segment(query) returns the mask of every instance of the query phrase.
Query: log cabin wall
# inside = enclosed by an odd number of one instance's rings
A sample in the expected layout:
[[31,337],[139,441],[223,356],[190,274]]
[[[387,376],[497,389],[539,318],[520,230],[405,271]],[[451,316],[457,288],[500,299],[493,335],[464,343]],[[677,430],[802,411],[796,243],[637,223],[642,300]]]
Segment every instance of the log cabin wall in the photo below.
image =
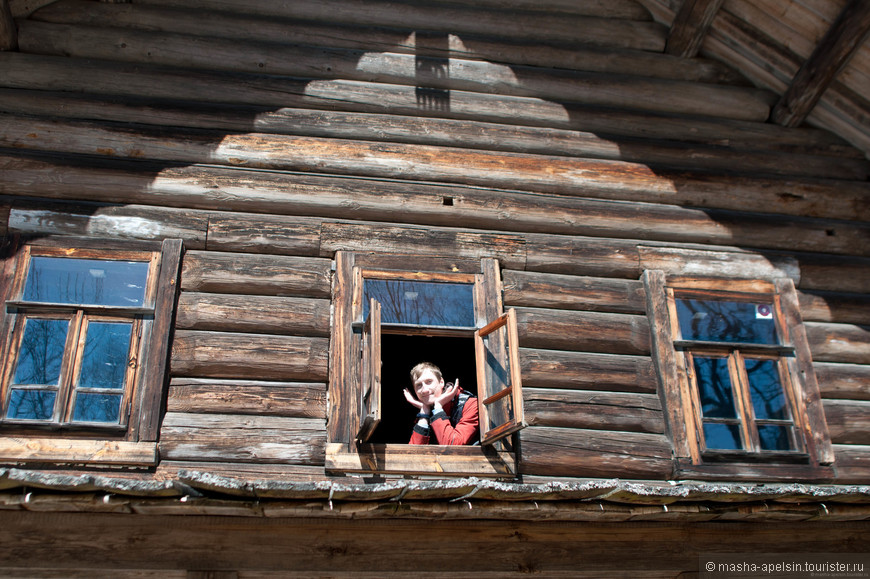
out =
[[808,128],[788,129],[765,123],[775,99],[711,60],[663,55],[666,30],[636,1],[529,1],[450,3],[307,1],[253,4],[232,0],[144,0],[126,4],[60,0],[17,20],[18,51],[0,52],[0,182],[8,233],[59,241],[182,238],[185,244],[166,413],[160,436],[161,477],[189,468],[230,475],[315,479],[324,477],[333,257],[338,249],[395,254],[412,267],[444,268],[496,256],[502,271],[504,305],[518,310],[527,428],[520,432],[520,472],[528,482],[570,477],[671,479],[675,469],[652,358],[643,271],[741,278],[791,277],[797,289],[835,453],[838,482],[865,482],[870,474],[870,264],[868,165],[861,153],[827,132]]

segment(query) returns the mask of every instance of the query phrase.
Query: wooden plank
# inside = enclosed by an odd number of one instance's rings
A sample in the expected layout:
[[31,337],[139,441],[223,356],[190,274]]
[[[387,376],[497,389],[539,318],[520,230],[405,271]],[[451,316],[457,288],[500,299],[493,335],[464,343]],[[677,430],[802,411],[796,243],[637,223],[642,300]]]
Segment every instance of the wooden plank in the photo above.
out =
[[600,430],[616,430],[632,432],[664,433],[664,418],[657,394],[619,393],[613,392],[534,388],[524,388],[524,400],[526,420],[530,426],[546,426]]
[[324,338],[305,338],[293,336],[284,336],[180,330],[175,333],[172,352],[172,375],[177,376],[289,381],[296,380],[325,381],[327,377],[327,356],[328,340]]
[[1,437],[0,442],[0,461],[7,463],[29,462],[40,463],[64,463],[111,466],[153,466],[158,462],[157,445],[153,442],[135,442],[57,438]]
[[[456,5],[400,5],[384,1],[376,1],[354,5],[338,0],[305,0],[291,4],[252,6],[240,0],[221,0],[220,9],[224,11],[275,18],[288,18],[342,23],[357,26],[397,27],[403,30],[422,30],[477,35],[498,36],[554,43],[577,43],[577,30],[588,30],[583,37],[587,43],[626,47],[660,52],[664,46],[664,32],[661,26],[651,22],[603,19],[561,14],[535,13],[525,14],[503,9],[496,11],[482,10]],[[143,5],[175,7],[191,9],[210,8],[215,5],[208,0],[192,0],[188,3],[174,0],[147,0]]]
[[823,398],[834,399],[870,400],[870,389],[866,387],[870,382],[870,365],[860,364],[850,364],[828,363],[815,361],[813,364]]
[[360,396],[360,388],[357,377],[360,370],[360,341],[352,331],[351,324],[354,320],[353,306],[355,253],[347,251],[337,251],[335,255],[335,273],[333,279],[333,302],[336,306],[333,313],[330,344],[328,403],[328,441],[344,444],[348,450],[352,437],[359,429],[359,416],[352,409],[356,409]]
[[802,318],[806,321],[842,323],[864,325],[870,325],[870,296],[863,294],[851,294],[834,292],[804,291],[798,292],[798,296]]
[[162,480],[177,479],[181,471],[207,472],[217,476],[240,480],[284,482],[288,481],[301,482],[315,482],[328,480],[322,466],[316,466],[264,463],[238,463],[182,461],[161,460],[155,471],[155,476]]
[[776,123],[792,127],[800,125],[805,120],[837,75],[861,46],[870,28],[870,5],[863,0],[852,0],[845,7],[793,79],[788,89],[774,108],[770,117]]
[[502,266],[522,269],[525,264],[525,245],[522,237],[515,235],[454,230],[443,228],[429,228],[381,224],[325,222],[322,228],[321,255],[327,256],[341,250],[365,252],[376,246],[380,251],[396,254],[449,256],[464,258],[475,258],[496,257]]
[[675,16],[668,35],[665,51],[670,54],[676,55],[685,58],[694,58],[698,53],[703,42],[704,38],[724,0],[684,0]]
[[650,350],[649,326],[646,317],[636,315],[530,308],[517,308],[520,344],[526,348],[533,348],[635,355],[647,355]]
[[870,445],[870,401],[864,400],[823,400],[824,410],[832,443],[837,444],[864,445]]
[[18,44],[17,27],[12,14],[8,0],[0,0],[0,51],[13,51],[18,50]]
[[569,476],[603,478],[651,479],[666,479],[671,477],[673,465],[671,455],[671,446],[666,437],[660,434],[637,433],[530,426],[519,433],[522,446],[522,458],[520,462],[520,470],[523,474],[545,476]]
[[645,313],[644,289],[639,281],[537,273],[511,270],[503,270],[504,300],[508,306],[525,306],[560,309],[598,311],[606,311],[620,313]]
[[145,239],[178,238],[183,240],[186,246],[194,248],[204,248],[207,218],[201,214],[165,208],[130,205],[118,206],[92,205],[68,205],[56,204],[40,206],[36,204],[16,202],[9,213],[9,230],[26,234],[73,236],[122,239]]
[[438,475],[449,472],[451,476],[463,475],[467,476],[513,478],[516,474],[515,459],[511,453],[494,451],[491,447],[471,446],[456,446],[440,447],[437,451],[424,447],[413,445],[365,445],[348,453],[344,444],[335,443],[327,445],[325,462],[327,472],[342,473],[384,473],[421,475]]
[[201,461],[283,463],[315,465],[322,464],[326,441],[325,426],[322,419],[293,418],[284,417],[216,414],[167,413],[162,428],[160,446],[161,457],[177,461],[192,460]]
[[737,86],[655,79],[645,76],[620,77],[589,72],[555,70],[521,65],[508,66],[479,60],[464,60],[453,55],[448,59],[433,58],[431,65],[438,68],[439,74],[422,76],[420,64],[425,61],[425,56],[387,52],[376,53],[281,44],[266,44],[128,30],[89,28],[24,21],[19,29],[19,42],[24,52],[68,56],[84,59],[122,60],[127,62],[148,63],[195,69],[310,78],[340,79],[431,88],[439,90],[493,93],[591,105],[762,121],[769,114],[770,98],[756,89]]
[[281,254],[302,257],[316,256],[320,253],[321,230],[321,219],[313,218],[228,213],[211,214],[208,225],[208,249],[220,251]]
[[266,416],[280,416],[302,418],[326,418],[326,385],[322,383],[208,379],[176,377],[171,381],[167,404],[167,412],[195,413],[252,414]]
[[656,378],[651,359],[645,356],[575,352],[521,348],[520,353],[523,384],[536,388],[551,388],[649,393],[656,393]]
[[228,253],[213,251],[188,251],[185,256],[182,274],[181,287],[183,291],[233,294],[289,296],[296,297],[325,298],[330,296],[330,259],[272,255]]
[[847,324],[838,324],[815,322],[806,322],[804,325],[812,353],[813,360],[823,362],[835,362],[865,364],[870,360],[870,327]]
[[178,329],[201,330],[323,337],[329,337],[330,311],[330,302],[324,299],[266,296],[215,294],[183,292],[179,300],[176,324]]

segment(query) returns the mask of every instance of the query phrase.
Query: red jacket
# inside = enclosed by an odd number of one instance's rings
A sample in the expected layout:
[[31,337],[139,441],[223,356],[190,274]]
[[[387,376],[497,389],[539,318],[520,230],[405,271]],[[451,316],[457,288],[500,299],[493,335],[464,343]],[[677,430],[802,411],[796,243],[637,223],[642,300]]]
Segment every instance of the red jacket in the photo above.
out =
[[[429,427],[425,428],[415,424],[409,444],[416,444],[463,445],[472,444],[479,439],[479,427],[478,402],[477,398],[460,388],[460,393],[441,410],[431,416]],[[430,434],[434,432],[434,441],[432,441]],[[461,405],[461,410],[456,404]]]

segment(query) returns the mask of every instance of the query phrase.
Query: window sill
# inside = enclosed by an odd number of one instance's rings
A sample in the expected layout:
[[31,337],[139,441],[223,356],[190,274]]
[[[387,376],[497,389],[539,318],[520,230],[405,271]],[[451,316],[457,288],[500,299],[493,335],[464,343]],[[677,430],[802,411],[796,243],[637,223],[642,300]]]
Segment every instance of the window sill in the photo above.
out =
[[390,474],[468,476],[502,478],[516,478],[516,459],[513,453],[480,446],[457,446],[382,444],[363,444],[358,449],[349,450],[347,445],[339,443],[329,443],[326,449],[326,471],[338,473],[371,473]]
[[158,461],[157,442],[137,442],[51,438],[0,437],[0,463],[36,463],[81,464],[96,466],[155,466]]

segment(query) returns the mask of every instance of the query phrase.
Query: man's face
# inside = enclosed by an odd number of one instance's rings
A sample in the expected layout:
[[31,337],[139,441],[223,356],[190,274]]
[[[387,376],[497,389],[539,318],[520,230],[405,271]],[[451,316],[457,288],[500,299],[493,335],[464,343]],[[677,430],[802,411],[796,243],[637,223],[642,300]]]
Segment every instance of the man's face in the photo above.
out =
[[435,399],[443,393],[444,383],[443,378],[439,379],[431,369],[425,369],[413,384],[417,399],[424,404],[430,406],[434,404]]

